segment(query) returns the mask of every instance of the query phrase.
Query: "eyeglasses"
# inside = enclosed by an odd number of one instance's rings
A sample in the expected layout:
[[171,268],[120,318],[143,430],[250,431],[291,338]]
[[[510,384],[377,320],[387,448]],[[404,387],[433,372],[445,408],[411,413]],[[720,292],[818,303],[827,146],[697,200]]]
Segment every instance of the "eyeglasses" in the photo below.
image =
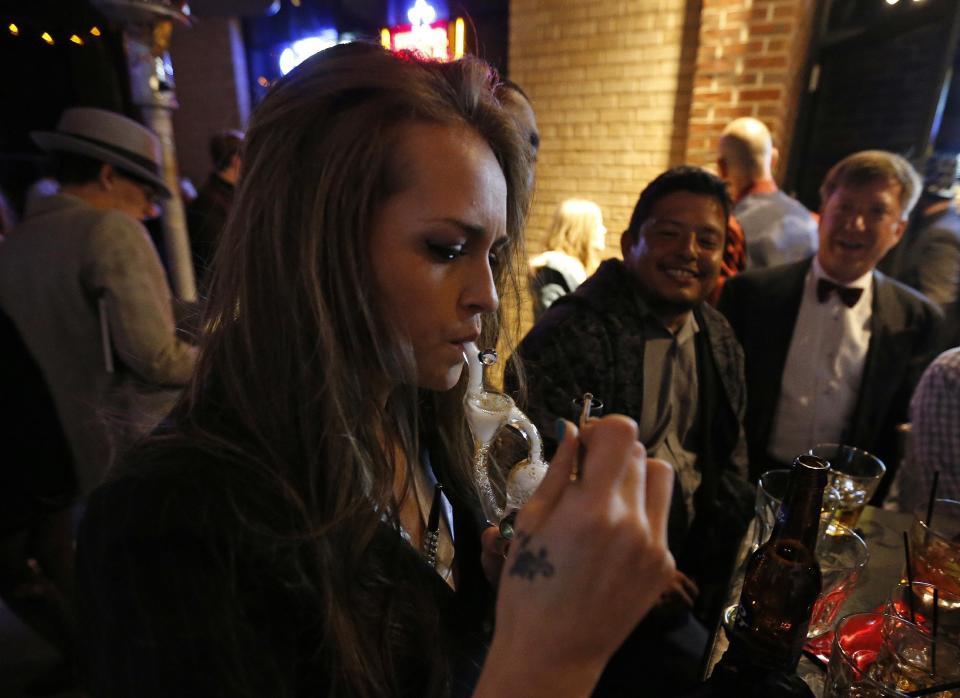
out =
[[136,177],[124,174],[121,177],[136,185],[143,193],[148,203],[154,206],[160,206],[165,197],[161,189],[152,183]]

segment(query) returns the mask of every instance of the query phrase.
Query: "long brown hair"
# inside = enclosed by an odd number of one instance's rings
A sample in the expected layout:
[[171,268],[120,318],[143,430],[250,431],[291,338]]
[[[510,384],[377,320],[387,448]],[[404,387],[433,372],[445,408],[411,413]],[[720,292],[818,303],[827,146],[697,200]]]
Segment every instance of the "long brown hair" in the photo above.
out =
[[[327,644],[337,656],[330,694],[383,695],[390,693],[392,657],[384,655],[383,629],[366,627],[356,614],[355,573],[385,513],[398,511],[394,493],[394,460],[383,446],[384,435],[411,460],[418,456],[420,425],[429,423],[456,468],[453,486],[468,491],[470,441],[460,405],[464,387],[440,395],[416,390],[412,349],[380,313],[367,245],[374,215],[403,182],[395,158],[399,127],[415,121],[470,126],[488,143],[502,169],[507,185],[508,259],[495,273],[500,293],[519,293],[517,270],[523,257],[521,232],[529,198],[524,175],[527,165],[519,133],[494,96],[498,77],[486,63],[470,58],[444,65],[409,55],[397,56],[370,44],[352,44],[332,48],[304,62],[275,86],[255,112],[246,134],[236,203],[217,252],[198,369],[176,413],[179,436],[254,467],[273,479],[295,511],[307,543],[316,551],[316,595],[323,600]],[[500,315],[483,319],[482,346],[495,346],[500,327]],[[384,408],[371,397],[391,377],[402,377]]]

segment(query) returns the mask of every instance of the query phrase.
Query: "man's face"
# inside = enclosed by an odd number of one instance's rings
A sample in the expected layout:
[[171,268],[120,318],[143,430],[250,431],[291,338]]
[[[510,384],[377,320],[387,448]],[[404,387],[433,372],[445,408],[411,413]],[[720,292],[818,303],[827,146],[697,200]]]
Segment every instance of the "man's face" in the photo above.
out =
[[901,219],[902,209],[900,202],[901,185],[893,180],[880,180],[859,185],[840,185],[823,204],[819,229],[818,261],[826,273],[839,282],[849,283],[869,272],[899,240],[907,223]]
[[630,239],[630,232],[625,232],[621,242],[625,264],[633,273],[651,304],[683,310],[689,310],[702,303],[714,289],[720,271],[727,224],[720,201],[712,197],[685,191],[676,191],[664,196],[653,205],[650,215],[640,228],[635,239]]
[[111,207],[124,212],[142,222],[157,217],[160,213],[160,198],[159,191],[150,184],[127,176],[113,169],[111,179],[112,185],[110,190],[111,202]]

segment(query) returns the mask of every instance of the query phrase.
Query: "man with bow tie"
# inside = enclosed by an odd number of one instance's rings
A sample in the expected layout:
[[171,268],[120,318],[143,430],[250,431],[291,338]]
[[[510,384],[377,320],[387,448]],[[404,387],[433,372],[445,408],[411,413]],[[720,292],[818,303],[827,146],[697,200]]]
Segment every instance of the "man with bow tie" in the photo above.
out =
[[818,443],[846,443],[876,454],[887,465],[887,475],[875,500],[882,499],[898,463],[896,424],[907,421],[909,399],[920,375],[935,353],[940,310],[923,296],[875,270],[876,263],[899,241],[920,191],[920,178],[905,158],[883,151],[863,151],[849,156],[830,169],[821,187],[821,214],[818,253],[808,260],[744,273],[727,282],[718,308],[726,315],[745,351],[748,400],[745,421],[752,479],[771,467],[788,466],[795,457]]

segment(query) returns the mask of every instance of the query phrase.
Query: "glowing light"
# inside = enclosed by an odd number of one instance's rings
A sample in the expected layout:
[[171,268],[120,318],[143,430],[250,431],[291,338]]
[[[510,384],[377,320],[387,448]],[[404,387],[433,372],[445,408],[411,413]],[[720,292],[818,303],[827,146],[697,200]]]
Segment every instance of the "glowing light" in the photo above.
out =
[[54,41],[52,37],[48,32],[44,32],[41,36],[41,37],[44,41],[50,45],[54,45]]
[[417,51],[429,57],[441,60],[448,60],[449,39],[448,34],[443,22],[439,22],[437,26],[422,25],[410,31],[393,33],[394,50],[412,50]]
[[101,35],[101,31],[97,26],[93,26],[90,30],[90,34],[96,37],[102,36]]
[[414,28],[423,25],[431,25],[436,19],[436,10],[424,0],[416,0],[414,6],[409,9],[407,13],[407,17]]
[[307,58],[338,43],[338,35],[335,29],[328,29],[323,31],[318,35],[304,38],[293,43],[282,51],[279,58],[279,65],[282,75],[287,74]]
[[8,28],[10,32],[13,36],[18,36],[19,34],[19,29],[17,25],[12,23],[8,26]]
[[300,7],[301,5],[301,0],[290,0],[292,6],[296,7]]
[[886,0],[886,3],[889,5],[895,5],[900,1],[898,0]]
[[262,76],[258,77],[257,82],[260,86],[265,88],[269,86],[269,81],[265,76]]
[[74,34],[70,36],[69,41],[75,44],[80,46],[84,45],[84,42],[82,38],[75,34]]
[[380,40],[382,47],[389,50],[391,47],[391,39],[390,30],[386,28],[382,28],[380,34]]
[[463,17],[459,17],[455,20],[454,43],[454,58],[457,59],[462,58],[464,54],[464,43],[465,25]]

